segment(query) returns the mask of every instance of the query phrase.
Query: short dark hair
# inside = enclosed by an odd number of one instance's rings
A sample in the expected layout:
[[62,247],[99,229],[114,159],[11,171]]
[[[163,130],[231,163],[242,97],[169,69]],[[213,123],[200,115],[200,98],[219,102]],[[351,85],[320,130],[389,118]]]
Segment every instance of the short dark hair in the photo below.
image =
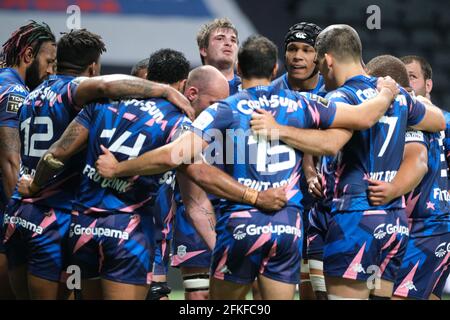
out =
[[147,58],[142,60],[141,60],[135,64],[132,68],[131,73],[131,75],[136,76],[139,70],[144,69],[146,69],[147,70],[149,62],[149,58]]
[[98,61],[101,54],[106,51],[105,45],[100,36],[90,32],[85,29],[81,29],[79,30],[72,30],[68,33],[60,33],[63,35],[58,42],[57,49],[57,66],[58,72],[68,70],[73,70],[77,72],[83,72],[91,64]]
[[409,64],[415,61],[419,63],[421,67],[423,75],[425,80],[432,79],[432,68],[428,61],[424,58],[420,56],[414,55],[406,55],[408,56],[401,57],[400,60],[405,64]]
[[147,72],[148,70],[147,79],[157,82],[167,84],[173,84],[182,80],[187,79],[190,67],[190,63],[186,58],[183,53],[170,49],[160,49],[152,54],[149,58]]
[[36,57],[43,43],[49,41],[54,43],[56,39],[49,26],[45,22],[39,23],[32,20],[26,25],[22,26],[12,34],[10,38],[3,44],[1,58],[7,67],[10,67],[18,65],[22,56],[27,48],[31,46],[33,50],[34,57]]
[[267,38],[260,35],[252,35],[244,42],[239,50],[238,57],[239,66],[243,77],[248,79],[253,78],[266,78],[270,79],[274,68],[276,66],[278,55],[277,48],[275,44]]
[[361,61],[362,51],[362,45],[358,34],[355,29],[347,25],[342,24],[340,25],[332,25],[323,30],[317,37],[315,47],[318,57],[321,58],[327,53],[332,53],[338,60],[347,61],[350,59],[354,61]]
[[403,62],[399,59],[391,55],[381,55],[374,58],[367,63],[366,67],[369,74],[375,77],[382,77],[389,76],[395,80],[399,85],[405,88],[410,88],[409,79],[407,70]]

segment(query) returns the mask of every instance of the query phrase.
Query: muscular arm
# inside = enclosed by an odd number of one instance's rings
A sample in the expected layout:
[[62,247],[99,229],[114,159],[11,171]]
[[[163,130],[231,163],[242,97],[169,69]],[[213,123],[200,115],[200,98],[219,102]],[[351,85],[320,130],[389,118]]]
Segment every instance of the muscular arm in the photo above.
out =
[[216,221],[214,209],[206,193],[196,184],[180,171],[177,171],[177,179],[187,216],[191,219],[193,225],[197,231],[211,250],[214,248],[216,239],[215,227]]
[[336,114],[332,124],[331,125],[332,128],[344,128],[358,130],[364,130],[368,129],[378,122],[380,118],[384,115],[386,111],[391,104],[395,96],[391,90],[383,87],[377,96],[362,103],[356,106],[347,104],[340,102],[336,102]]
[[87,78],[78,78],[75,80],[80,82],[75,94],[74,99],[75,104],[81,107],[91,101],[101,98],[117,99],[122,98],[164,98],[168,100],[185,112],[191,118],[195,113],[186,97],[176,90],[168,85],[156,83],[151,81],[131,76],[116,74],[118,75],[110,75]]
[[37,166],[35,175],[32,183],[30,189],[35,192],[48,182],[52,177],[62,169],[65,161],[85,147],[88,138],[89,130],[74,120],[64,132],[60,139],[54,143],[39,161]]
[[9,199],[14,191],[17,182],[20,166],[20,143],[19,132],[17,128],[4,127],[0,127],[0,168],[2,176],[3,189],[6,197]]
[[386,182],[370,180],[369,181],[371,185],[369,188],[369,199],[373,205],[381,205],[389,203],[392,200],[402,196],[411,191],[419,184],[428,171],[428,156],[427,149],[423,144],[415,142],[406,143],[402,163],[394,179],[390,183]]
[[426,107],[426,111],[424,116],[422,120],[416,125],[411,127],[418,130],[433,132],[437,132],[440,131],[445,130],[446,126],[445,118],[442,112],[439,108],[435,106],[427,99],[419,96],[415,98],[423,103]]

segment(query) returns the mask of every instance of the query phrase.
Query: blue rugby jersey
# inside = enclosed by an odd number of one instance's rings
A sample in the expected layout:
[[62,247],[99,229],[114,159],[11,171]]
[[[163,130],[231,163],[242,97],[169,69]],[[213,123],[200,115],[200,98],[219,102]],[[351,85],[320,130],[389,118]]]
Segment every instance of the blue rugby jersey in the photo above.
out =
[[229,94],[230,96],[233,95],[241,90],[241,79],[236,73],[234,77],[234,78],[228,81],[229,85]]
[[[15,69],[11,68],[2,68],[0,71],[0,126],[3,127],[18,128],[18,113],[19,109],[29,92],[23,80]],[[7,199],[3,189],[3,184],[1,181],[1,171],[0,174],[0,207],[4,207],[10,199]]]
[[[302,94],[287,90],[278,90],[272,86],[256,86],[242,91],[209,107],[199,115],[193,124],[193,130],[205,140],[210,141],[219,137],[224,137],[223,156],[225,160],[224,170],[240,183],[257,190],[264,190],[272,187],[287,186],[288,206],[296,207],[302,209],[300,202],[303,196],[299,190],[298,183],[301,167],[302,153],[279,141],[268,141],[251,133],[250,124],[251,116],[256,108],[262,108],[271,112],[279,124],[304,128],[328,128],[333,121],[336,111],[334,103],[323,104],[318,96],[310,94]],[[220,212],[231,212],[252,209],[249,205],[225,201]]]
[[[303,205],[307,211],[317,200],[317,199],[308,192],[308,186],[305,175],[302,173],[300,180],[300,189],[303,195]],[[291,90],[293,89],[289,85],[287,76],[288,74],[287,72],[281,76],[273,81],[271,85],[280,90],[282,89]],[[324,79],[319,73],[319,79],[317,84],[315,88],[311,90],[299,91],[297,92],[306,92],[314,94],[325,97],[326,93]]]
[[95,169],[95,162],[102,153],[100,147],[101,143],[114,154],[118,161],[124,161],[128,159],[137,157],[146,152],[169,143],[177,130],[182,125],[189,122],[188,118],[183,115],[180,110],[164,99],[156,99],[138,100],[129,100],[112,102],[105,105],[100,103],[90,104],[74,119],[89,130],[86,160],[82,170],[81,185],[74,204],[75,210],[88,214],[94,212],[125,213],[140,213],[146,215],[150,214],[154,198],[160,186],[159,181],[163,175],[126,177],[110,179],[102,178]]
[[[450,169],[450,112],[448,112],[444,111],[444,113],[446,124],[445,134],[444,141],[445,152],[448,166]],[[448,172],[449,180],[450,178],[450,172]]]
[[[367,178],[389,182],[394,178],[402,160],[405,141],[404,137],[407,127],[415,125],[423,119],[425,112],[425,106],[417,101],[402,88],[401,92],[382,118],[373,126],[369,129],[361,131],[355,131],[351,139],[342,149],[342,157],[336,169],[335,175],[336,179],[336,190],[333,201],[333,211],[355,211],[395,209],[404,207],[401,198],[395,199],[391,202],[383,206],[373,206],[369,203],[367,194],[368,184]],[[377,95],[376,87],[377,78],[362,75],[358,75],[347,80],[344,85],[332,92],[327,96],[331,101],[340,102],[356,105]]]
[[445,135],[444,131],[437,133],[429,133],[413,130],[406,131],[405,139],[406,143],[416,142],[425,145],[428,151],[428,171],[419,184],[413,191],[406,195],[406,211],[408,216],[416,226],[413,227],[416,232],[421,230],[430,226],[434,229],[438,229],[442,231],[442,226],[447,233],[448,224],[435,223],[445,221],[450,223],[450,185],[448,177],[448,166],[444,156],[445,150],[443,143]]
[[[37,165],[40,159],[47,151],[61,136],[70,123],[78,113],[80,109],[73,100],[78,84],[73,76],[61,75],[52,75],[27,96],[19,113],[22,169],[22,173],[34,176]],[[84,155],[84,153],[80,153],[67,161],[62,172],[52,178],[34,198],[25,199],[22,201],[36,203],[50,207],[59,209],[72,210],[72,202],[79,185],[79,173]],[[16,192],[13,197],[20,200],[20,195]]]

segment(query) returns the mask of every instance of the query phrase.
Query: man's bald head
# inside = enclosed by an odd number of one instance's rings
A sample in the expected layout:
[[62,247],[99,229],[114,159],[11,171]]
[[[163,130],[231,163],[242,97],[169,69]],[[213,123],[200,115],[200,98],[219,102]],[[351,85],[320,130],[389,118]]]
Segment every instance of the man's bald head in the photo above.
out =
[[217,69],[209,65],[201,66],[194,69],[189,73],[184,92],[185,96],[190,100],[193,107],[196,111],[197,115],[202,112],[205,108],[219,100],[225,99],[229,94],[229,85],[227,80],[223,74]]

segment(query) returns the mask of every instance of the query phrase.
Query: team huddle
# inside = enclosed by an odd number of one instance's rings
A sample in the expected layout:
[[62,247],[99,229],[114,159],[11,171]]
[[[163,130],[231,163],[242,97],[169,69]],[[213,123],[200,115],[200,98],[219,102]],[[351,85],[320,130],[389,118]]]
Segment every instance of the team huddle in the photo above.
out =
[[[202,26],[196,36],[202,65],[192,69],[182,52],[162,48],[136,64],[129,75],[100,75],[100,59],[106,48],[100,36],[84,29],[63,33],[58,42],[47,24],[32,21],[16,30],[3,45],[0,74],[0,216],[0,299],[133,299],[166,300],[171,290],[167,282],[169,266],[181,269],[186,300],[225,299],[245,299],[251,290],[255,299],[293,299],[298,286],[301,299],[440,299],[450,271],[450,115],[431,103],[432,68],[423,57],[381,55],[364,64],[359,34],[349,25],[331,25],[324,29],[304,21],[289,28],[283,45],[286,72],[278,78],[278,48],[266,37],[254,34],[239,45],[238,32],[229,20],[221,17]],[[80,270],[80,286],[72,289],[67,283],[74,266]]]

